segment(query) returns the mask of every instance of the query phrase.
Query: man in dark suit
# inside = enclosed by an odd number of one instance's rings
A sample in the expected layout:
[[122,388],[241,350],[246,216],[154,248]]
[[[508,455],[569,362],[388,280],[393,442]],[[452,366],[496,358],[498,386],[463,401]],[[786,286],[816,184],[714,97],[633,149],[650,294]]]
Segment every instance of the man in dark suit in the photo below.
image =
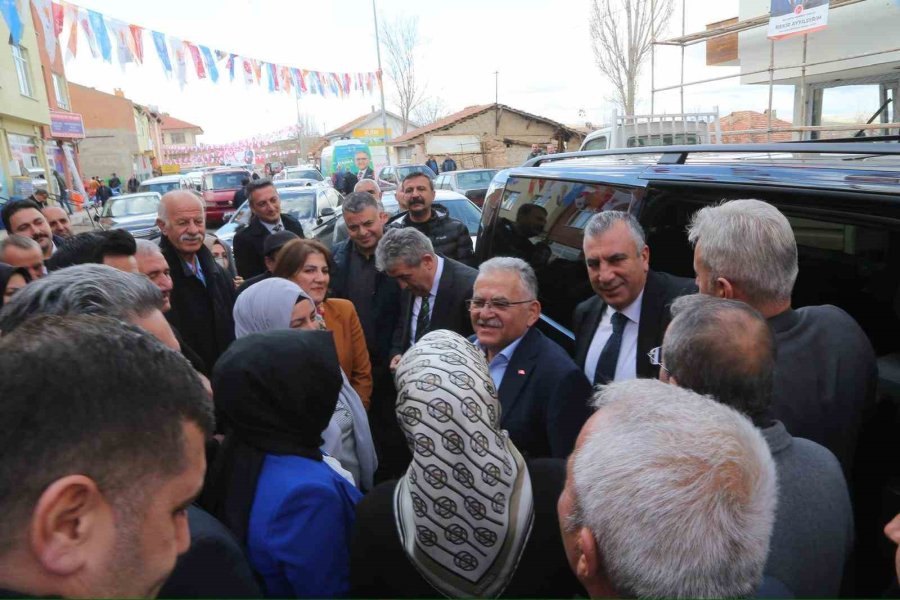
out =
[[0,212],[4,227],[10,235],[16,234],[31,238],[40,245],[44,260],[49,259],[56,250],[65,240],[53,233],[47,220],[41,212],[41,206],[36,202],[28,199],[11,201],[5,204]]
[[280,250],[289,242],[300,238],[294,233],[290,231],[280,231],[266,237],[263,245],[265,268],[266,270],[262,273],[244,281],[237,289],[236,295],[238,296],[249,287],[272,276],[277,255]]
[[540,317],[541,306],[538,300],[537,280],[532,268],[522,259],[510,257],[496,257],[481,264],[470,304],[470,318],[475,331],[476,345],[485,352],[490,372],[502,406],[502,428],[507,430],[514,444],[527,458],[550,457],[565,458],[572,450],[579,431],[591,414],[588,402],[592,389],[584,374],[560,346],[543,335],[534,325]]
[[435,254],[432,243],[424,234],[411,227],[387,230],[376,248],[376,266],[396,280],[402,290],[400,318],[394,331],[390,367],[393,372],[402,354],[427,332],[440,329],[449,329],[467,337],[473,332],[466,302],[471,298],[473,285],[478,273],[475,269]]
[[666,326],[670,319],[669,306],[677,296],[697,292],[692,280],[649,270],[649,248],[646,244],[643,229],[630,213],[619,211],[606,211],[595,214],[585,228],[583,247],[589,278],[596,295],[576,306],[573,322],[576,340],[575,361],[593,384],[600,384],[636,378],[658,377],[658,367],[651,364],[647,352],[661,345]]
[[200,357],[208,369],[212,368],[219,356],[234,339],[234,323],[232,314],[235,295],[233,282],[227,272],[213,260],[212,253],[204,246],[205,215],[203,202],[197,194],[184,190],[166,192],[161,199],[157,222],[162,234],[160,248],[169,266],[173,287],[170,297],[171,309],[164,316],[180,332],[187,343]]
[[370,156],[364,151],[358,151],[355,156],[354,161],[358,171],[356,175],[358,181],[365,179],[374,179],[374,172],[370,165]]
[[300,238],[304,237],[302,225],[294,218],[281,212],[281,205],[277,190],[270,179],[259,179],[250,182],[246,187],[250,207],[252,214],[249,225],[235,234],[233,247],[238,274],[244,278],[249,279],[264,272],[266,268],[264,260],[264,240],[273,233],[284,230],[293,232]]

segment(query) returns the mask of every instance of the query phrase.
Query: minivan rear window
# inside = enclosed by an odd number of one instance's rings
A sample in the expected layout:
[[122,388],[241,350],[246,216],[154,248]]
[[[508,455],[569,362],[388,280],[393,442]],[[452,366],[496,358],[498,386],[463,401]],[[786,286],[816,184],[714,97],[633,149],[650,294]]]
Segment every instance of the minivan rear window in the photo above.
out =
[[247,174],[240,172],[226,172],[224,173],[210,173],[206,175],[206,188],[212,190],[237,189],[242,187],[241,181]]

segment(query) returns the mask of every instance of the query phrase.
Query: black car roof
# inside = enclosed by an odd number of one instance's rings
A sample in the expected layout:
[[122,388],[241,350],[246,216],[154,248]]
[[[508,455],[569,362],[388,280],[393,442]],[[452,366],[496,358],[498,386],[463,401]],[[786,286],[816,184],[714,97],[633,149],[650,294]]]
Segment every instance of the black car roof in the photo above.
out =
[[714,184],[763,185],[798,188],[817,188],[840,191],[900,194],[900,143],[841,142],[837,143],[796,143],[672,146],[577,152],[540,156],[509,172],[511,177],[534,177],[604,183],[618,182],[623,185],[643,187],[653,182],[685,182]]

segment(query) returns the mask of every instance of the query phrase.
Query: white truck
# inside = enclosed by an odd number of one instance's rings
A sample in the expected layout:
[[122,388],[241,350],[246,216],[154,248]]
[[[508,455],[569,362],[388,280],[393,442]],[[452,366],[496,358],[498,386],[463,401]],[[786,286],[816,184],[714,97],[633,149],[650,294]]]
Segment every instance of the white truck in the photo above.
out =
[[599,150],[653,146],[688,145],[721,143],[721,134],[718,111],[695,113],[644,115],[620,115],[614,111],[611,117],[610,124],[592,132],[585,138],[580,150]]

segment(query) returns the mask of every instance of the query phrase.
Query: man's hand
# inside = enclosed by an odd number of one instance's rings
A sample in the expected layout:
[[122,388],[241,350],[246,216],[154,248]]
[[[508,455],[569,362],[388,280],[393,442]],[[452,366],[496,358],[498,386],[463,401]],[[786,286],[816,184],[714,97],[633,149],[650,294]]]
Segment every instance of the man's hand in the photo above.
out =
[[390,371],[393,373],[395,372],[399,364],[401,358],[401,354],[398,354],[393,357],[390,362],[389,367]]
[[[896,544],[900,544],[900,513],[884,527],[884,532],[889,539]],[[900,547],[899,545],[895,557],[895,570],[899,581],[900,579]]]
[[234,287],[237,288],[241,286],[245,281],[241,276],[235,276],[233,280]]

